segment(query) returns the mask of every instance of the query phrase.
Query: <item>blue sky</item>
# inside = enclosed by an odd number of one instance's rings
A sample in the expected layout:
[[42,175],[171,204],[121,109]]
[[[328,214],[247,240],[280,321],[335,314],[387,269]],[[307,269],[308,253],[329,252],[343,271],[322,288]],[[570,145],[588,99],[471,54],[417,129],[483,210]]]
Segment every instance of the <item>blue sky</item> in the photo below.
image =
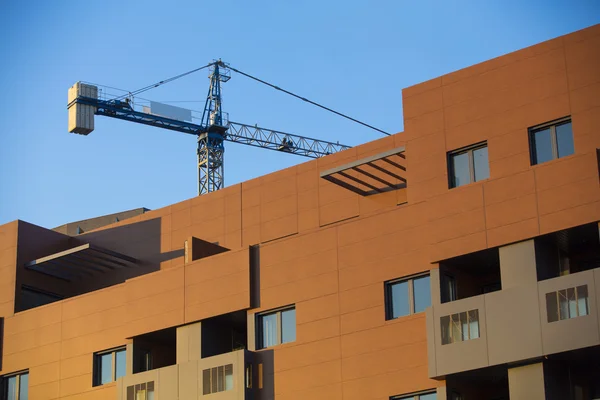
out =
[[[596,0],[412,1],[172,1],[4,1],[0,5],[0,224],[19,219],[50,228],[68,222],[138,207],[159,208],[197,195],[196,140],[193,136],[96,116],[96,130],[87,137],[67,133],[67,88],[81,80],[132,90],[203,65],[218,57],[235,67],[390,132],[403,130],[401,88],[600,22],[600,2]],[[224,86],[224,107],[232,120],[355,146],[379,138],[380,134],[234,74]],[[305,161],[300,157],[226,142],[225,182],[227,186]],[[159,101],[204,101],[208,83],[206,70],[144,94],[148,98]],[[200,109],[204,103],[186,103],[191,108]]]

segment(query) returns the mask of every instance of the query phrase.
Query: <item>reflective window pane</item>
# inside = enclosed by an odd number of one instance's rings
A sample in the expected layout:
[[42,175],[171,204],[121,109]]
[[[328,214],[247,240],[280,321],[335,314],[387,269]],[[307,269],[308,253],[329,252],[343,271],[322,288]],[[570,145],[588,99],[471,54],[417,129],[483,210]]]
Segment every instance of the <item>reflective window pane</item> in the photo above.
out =
[[487,146],[482,148],[474,150],[473,153],[474,171],[475,181],[478,181],[489,178],[488,148]]
[[569,122],[556,126],[556,134],[558,153],[558,157],[562,157],[574,154],[574,147],[572,129],[571,122]]
[[282,338],[282,343],[292,342],[296,340],[296,313],[295,309],[286,310],[281,312],[282,334],[281,332]]
[[559,290],[558,293],[559,304],[560,320],[570,319],[569,318],[569,310],[567,296],[567,291],[565,290]]
[[225,391],[234,389],[233,388],[233,366],[234,365],[230,364],[225,366]]
[[479,327],[478,314],[478,310],[472,310],[468,312],[469,316],[469,335],[470,339],[475,339],[479,338]]
[[452,179],[452,187],[458,187],[470,183],[470,174],[469,157],[468,153],[463,153],[461,154],[452,155],[451,160],[453,176]]
[[577,286],[578,308],[578,314],[579,316],[583,316],[588,315],[589,311],[588,310],[588,294],[587,285],[583,285],[578,287]]
[[465,312],[461,312],[463,313],[459,313],[460,326],[461,334],[461,340],[464,341],[469,340],[469,329],[468,324],[467,313]]
[[436,393],[430,393],[428,394],[423,394],[419,396],[419,400],[436,400],[437,398]]
[[17,388],[17,384],[16,380],[17,380],[16,376],[11,377],[7,378],[7,400],[17,400],[16,398]]
[[19,400],[28,400],[28,373],[27,373],[20,375],[19,384]]
[[262,340],[262,347],[264,348],[276,345],[278,340],[277,335],[277,314],[273,314],[261,316]]
[[115,379],[126,375],[126,350],[116,351],[116,374]]
[[450,316],[444,316],[440,318],[441,331],[442,341],[442,345],[451,343],[451,339],[450,335],[451,329],[451,325]]
[[533,137],[535,156],[535,163],[537,164],[552,160],[553,158],[551,132],[550,128],[547,128],[533,133]]
[[557,292],[546,293],[547,318],[548,322],[554,322],[559,320],[559,316],[557,296]]
[[425,276],[420,278],[414,279],[413,283],[414,295],[414,313],[426,311],[424,310],[431,305],[430,280],[430,276]]
[[100,371],[99,376],[100,380],[99,384],[105,384],[113,381],[112,372],[112,353],[107,353],[109,354],[104,354],[99,356],[99,363]]
[[408,282],[404,281],[406,282],[401,282],[390,285],[391,307],[391,318],[396,318],[407,315],[410,313],[408,290]]

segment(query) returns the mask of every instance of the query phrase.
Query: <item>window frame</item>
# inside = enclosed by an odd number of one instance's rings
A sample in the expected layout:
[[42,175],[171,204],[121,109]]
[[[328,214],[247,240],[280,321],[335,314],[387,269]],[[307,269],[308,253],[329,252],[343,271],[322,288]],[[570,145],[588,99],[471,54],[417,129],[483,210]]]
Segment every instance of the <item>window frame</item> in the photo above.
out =
[[[551,323],[568,320],[575,318],[584,317],[590,314],[590,310],[589,289],[587,284],[584,284],[576,286],[545,293],[546,305],[547,323]],[[569,306],[567,305],[567,309],[566,316],[563,316],[561,309],[561,292],[567,292],[568,297],[568,290],[573,290],[574,295],[576,315],[572,315]],[[556,319],[551,318],[549,306],[549,300],[551,299],[553,304],[556,308]],[[580,300],[583,300],[585,305],[584,310],[580,309]],[[585,291],[585,297],[579,297],[580,289]],[[567,304],[570,300],[567,296],[566,298]]]
[[[479,309],[475,308],[475,309],[444,315],[440,317],[440,323],[441,345],[448,345],[460,342],[475,340],[481,338],[481,330]],[[472,334],[471,325],[475,321],[477,325],[477,336]],[[466,319],[464,322],[460,316],[465,313]],[[471,319],[471,315],[476,315],[476,319]],[[467,326],[466,335],[463,327]]]
[[16,379],[16,400],[20,400],[21,380],[22,376],[29,375],[29,369],[16,372],[0,376],[0,399],[4,400],[8,398],[8,379],[15,377]]
[[427,389],[427,390],[400,395],[392,396],[388,399],[393,400],[420,400],[421,396],[425,395],[436,394],[436,398],[437,396],[437,389]]
[[[126,346],[121,346],[114,348],[93,353],[93,387],[101,386],[115,382],[119,378],[116,377],[117,369],[117,353],[122,351],[125,352],[125,357],[127,357],[127,351]],[[101,357],[108,354],[111,354],[111,381],[105,383],[101,383],[102,369],[101,361]]]
[[[282,313],[286,311],[292,310],[296,310],[295,304],[284,306],[279,308],[273,309],[256,314],[255,320],[256,328],[255,330],[256,334],[256,350],[271,348],[277,346],[288,343],[292,343],[296,341],[296,340],[283,343],[282,341],[283,335]],[[267,316],[273,315],[274,313],[276,316],[277,338],[275,345],[269,346],[264,346],[264,338],[262,322],[263,318]],[[294,327],[295,333],[297,330],[297,326],[295,323]]]
[[[386,321],[394,320],[400,318],[424,312],[424,311],[415,312],[414,282],[414,280],[425,277],[430,277],[430,305],[431,303],[431,282],[430,271],[396,279],[395,279],[384,282],[385,310],[385,317]],[[393,317],[393,306],[392,285],[408,282],[408,296],[407,300],[409,304],[409,313],[406,315],[402,315],[397,317]]]
[[[572,132],[572,119],[570,115],[565,117],[561,118],[538,125],[528,128],[528,138],[530,150],[530,162],[532,166],[543,164],[547,162],[556,160],[567,156],[560,157],[558,151],[558,140],[556,130],[557,126],[569,123],[571,124],[571,134]],[[546,129],[550,127],[550,135],[552,154],[552,159],[547,161],[539,162],[537,160],[535,133]],[[574,155],[575,149],[574,138],[572,136],[573,143]]]
[[[454,150],[448,152],[447,155],[448,181],[449,188],[451,189],[464,186],[489,179],[490,178],[489,169],[489,148],[488,151],[488,176],[489,177],[475,181],[475,174],[474,151],[484,148],[488,148],[487,140]],[[453,163],[453,157],[464,154],[468,154],[469,164],[469,174],[470,182],[457,186],[455,182],[455,173]]]

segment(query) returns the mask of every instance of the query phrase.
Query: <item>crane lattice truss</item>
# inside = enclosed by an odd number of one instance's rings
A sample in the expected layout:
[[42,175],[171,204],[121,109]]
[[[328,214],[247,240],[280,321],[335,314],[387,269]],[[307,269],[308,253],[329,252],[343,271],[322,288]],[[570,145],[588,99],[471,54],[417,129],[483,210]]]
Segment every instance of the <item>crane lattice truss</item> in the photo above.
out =
[[[101,115],[198,136],[198,194],[201,195],[224,188],[224,141],[238,143],[273,150],[285,152],[311,158],[317,158],[348,149],[350,146],[310,138],[269,129],[228,121],[222,112],[220,83],[230,80],[229,72],[225,64],[219,61],[210,64],[210,84],[202,119],[200,124],[135,110],[133,106],[133,98],[123,96],[107,100],[98,98],[96,87],[87,85],[85,90],[78,89],[67,107],[81,106],[82,111],[91,112],[95,115]],[[93,130],[93,120],[89,129],[75,127],[72,132],[87,134]],[[80,111],[75,107],[74,115],[78,118]]]

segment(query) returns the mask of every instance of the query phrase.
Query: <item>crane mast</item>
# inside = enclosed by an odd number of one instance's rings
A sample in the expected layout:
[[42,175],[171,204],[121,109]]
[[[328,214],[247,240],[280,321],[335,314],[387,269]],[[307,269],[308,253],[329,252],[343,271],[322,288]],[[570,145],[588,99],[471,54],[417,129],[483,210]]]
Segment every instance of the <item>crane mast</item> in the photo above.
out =
[[206,127],[206,132],[199,134],[197,154],[198,162],[198,194],[204,194],[224,188],[224,153],[225,151],[224,142],[228,128],[228,121],[223,118],[221,91],[221,82],[227,82],[230,78],[230,74],[224,63],[220,60],[214,62],[211,66],[209,78],[210,82],[208,93],[202,118],[202,125]]

